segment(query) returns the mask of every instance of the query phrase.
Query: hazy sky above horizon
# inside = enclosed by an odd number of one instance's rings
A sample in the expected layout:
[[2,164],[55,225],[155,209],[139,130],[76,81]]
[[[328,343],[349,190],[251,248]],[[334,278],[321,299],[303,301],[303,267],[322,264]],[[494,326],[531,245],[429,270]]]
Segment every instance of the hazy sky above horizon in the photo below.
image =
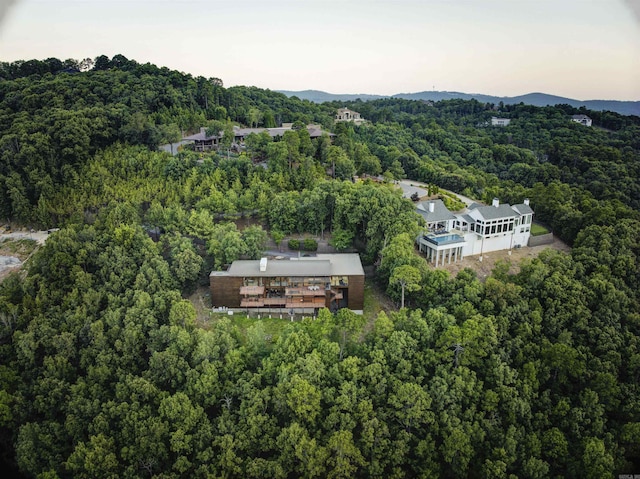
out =
[[221,78],[226,86],[250,85],[277,90],[317,89],[333,93],[391,94],[435,89],[512,96],[538,91],[582,100],[596,99],[640,100],[640,0],[245,0],[241,2],[207,0],[0,0],[6,11],[0,14],[0,61],[53,57],[79,59],[120,53],[141,63],[149,62],[196,75]]

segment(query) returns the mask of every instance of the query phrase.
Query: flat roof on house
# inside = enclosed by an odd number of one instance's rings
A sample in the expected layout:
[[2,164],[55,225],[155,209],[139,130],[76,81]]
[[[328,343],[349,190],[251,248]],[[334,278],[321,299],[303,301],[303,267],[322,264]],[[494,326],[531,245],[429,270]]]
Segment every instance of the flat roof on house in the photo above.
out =
[[209,276],[252,277],[303,276],[350,276],[365,275],[358,253],[345,253],[343,254],[319,254],[314,257],[283,259],[268,259],[265,271],[260,271],[260,260],[240,260],[234,261],[226,272],[213,271]]
[[322,261],[313,261],[308,258],[297,260],[269,260],[265,271],[260,271],[260,260],[238,260],[233,262],[228,269],[229,276],[242,277],[262,277],[285,276],[331,276],[331,265],[328,260]]
[[340,253],[336,254],[318,254],[316,257],[304,258],[317,261],[329,260],[331,264],[331,276],[345,276],[350,275],[355,276],[360,275],[364,275],[364,271],[362,265],[359,254],[355,253]]

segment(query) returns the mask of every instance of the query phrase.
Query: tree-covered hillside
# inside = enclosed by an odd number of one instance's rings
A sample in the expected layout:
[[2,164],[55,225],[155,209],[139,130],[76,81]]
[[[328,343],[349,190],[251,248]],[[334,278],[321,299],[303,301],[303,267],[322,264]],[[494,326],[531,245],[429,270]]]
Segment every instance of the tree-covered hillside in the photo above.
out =
[[76,173],[96,152],[116,142],[144,146],[154,149],[161,143],[168,143],[180,137],[180,133],[194,131],[214,120],[227,120],[249,124],[251,109],[259,110],[266,126],[275,126],[275,121],[330,123],[329,110],[267,91],[244,87],[224,88],[220,79],[197,77],[148,64],[142,65],[117,54],[112,60],[98,56],[92,70],[84,72],[61,68],[58,61],[40,62],[39,69],[30,62],[0,65],[0,94],[0,217],[25,221],[45,222],[42,215],[58,186],[73,180]]
[[[613,478],[640,470],[640,194],[640,119],[611,113],[585,112],[595,120],[592,129],[571,122],[572,107],[504,107],[459,100],[427,103],[395,99],[347,103],[370,121],[360,127],[331,121],[338,104],[317,105],[251,87],[224,88],[223,83],[117,57],[82,63],[50,60],[0,64],[0,217],[25,226],[60,227],[31,258],[23,271],[0,282],[0,441],[4,464],[23,477],[269,477]],[[346,309],[282,325],[282,332],[273,338],[257,318],[245,331],[225,317],[199,321],[188,296],[209,274],[240,257],[261,257],[268,234],[273,239],[328,236],[336,248],[358,247],[364,262],[374,266],[377,285],[405,309],[360,316]],[[401,197],[391,180],[408,177],[477,198],[516,203],[528,197],[537,216],[574,247],[569,254],[548,251],[523,263],[516,275],[503,263],[482,281],[468,268],[454,277],[427,264],[412,244],[420,224],[411,201]],[[281,122],[320,123],[337,136],[311,140],[303,127],[275,140],[263,134],[249,137],[246,151],[199,154],[185,149],[175,156],[155,150],[158,144],[203,127],[222,130],[232,124],[270,126]],[[491,115],[511,118],[508,128],[491,128]],[[382,176],[386,181],[350,181],[354,174]],[[245,228],[232,221],[242,217],[253,223]],[[149,231],[161,231],[158,242],[149,239]]]
[[[549,223],[557,234],[571,243],[581,229],[592,224],[615,225],[622,218],[639,218],[640,196],[640,117],[627,117],[609,112],[592,112],[574,109],[566,105],[541,108],[523,105],[508,106],[497,112],[494,105],[470,101],[454,100],[429,104],[404,100],[380,100],[372,102],[353,102],[350,107],[357,110],[374,124],[348,131],[347,150],[349,142],[364,142],[372,153],[380,159],[383,169],[391,169],[410,178],[434,184],[490,202],[494,196],[516,204],[525,197],[530,198],[538,219]],[[594,120],[594,127],[586,127],[570,120],[571,114],[588,113]],[[503,116],[512,120],[507,128],[488,126],[492,116]]]

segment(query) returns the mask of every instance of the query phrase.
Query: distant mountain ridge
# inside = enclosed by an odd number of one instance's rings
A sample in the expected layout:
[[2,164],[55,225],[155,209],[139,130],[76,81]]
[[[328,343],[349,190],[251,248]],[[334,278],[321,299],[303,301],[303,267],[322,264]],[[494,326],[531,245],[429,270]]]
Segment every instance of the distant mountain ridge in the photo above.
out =
[[303,100],[308,100],[315,103],[321,103],[331,101],[353,101],[359,99],[366,101],[385,98],[389,98],[389,96],[382,95],[360,94],[334,94],[316,90],[291,91],[283,90],[276,90],[277,92],[282,93],[289,97],[295,96]]
[[359,99],[367,101],[385,98],[397,98],[413,100],[436,101],[453,99],[476,100],[485,103],[492,103],[517,104],[521,103],[537,106],[544,106],[560,104],[567,104],[577,108],[584,106],[585,108],[596,111],[608,110],[624,115],[633,115],[640,116],[640,101],[594,100],[579,100],[537,92],[513,97],[502,97],[480,94],[472,94],[460,92],[436,91],[425,91],[413,93],[400,93],[392,95],[350,94],[333,94],[316,90],[291,91],[283,90],[276,90],[290,97],[295,96],[303,100],[307,100],[317,103],[332,101],[351,101]]

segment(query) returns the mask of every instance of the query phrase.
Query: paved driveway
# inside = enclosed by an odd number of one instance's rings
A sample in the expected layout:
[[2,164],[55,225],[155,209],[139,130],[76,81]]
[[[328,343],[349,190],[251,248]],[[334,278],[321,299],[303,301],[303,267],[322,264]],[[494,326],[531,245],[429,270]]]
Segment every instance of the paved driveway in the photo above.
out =
[[27,231],[21,231],[17,232],[6,233],[0,234],[0,241],[7,239],[15,240],[22,239],[31,239],[37,241],[40,245],[44,244],[49,235],[49,231],[35,231],[31,232]]
[[177,142],[172,145],[169,144],[161,145],[157,148],[161,151],[164,151],[169,153],[175,156],[178,152],[179,147],[186,144],[193,143],[193,140],[182,140],[178,142]]
[[407,198],[411,198],[412,195],[417,192],[418,196],[421,197],[426,196],[428,193],[427,189],[424,187],[425,185],[409,180],[402,180],[397,183],[397,186],[401,188],[403,192],[403,197]]
[[[406,179],[404,180],[400,180],[397,184],[403,191],[403,197],[409,198],[416,190],[420,197],[428,195],[427,185],[423,183],[413,180]],[[449,192],[455,195],[463,202],[468,206],[469,205],[477,201],[453,192],[440,188],[440,190]]]

